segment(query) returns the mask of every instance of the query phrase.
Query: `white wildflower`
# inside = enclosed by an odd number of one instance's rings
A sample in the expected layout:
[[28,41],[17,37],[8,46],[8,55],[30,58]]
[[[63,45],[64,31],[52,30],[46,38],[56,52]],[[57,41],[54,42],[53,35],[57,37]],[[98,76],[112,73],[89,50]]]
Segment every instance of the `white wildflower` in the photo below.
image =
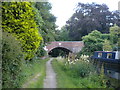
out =
[[69,58],[68,61],[70,61]]
[[86,61],[89,62],[89,60]]

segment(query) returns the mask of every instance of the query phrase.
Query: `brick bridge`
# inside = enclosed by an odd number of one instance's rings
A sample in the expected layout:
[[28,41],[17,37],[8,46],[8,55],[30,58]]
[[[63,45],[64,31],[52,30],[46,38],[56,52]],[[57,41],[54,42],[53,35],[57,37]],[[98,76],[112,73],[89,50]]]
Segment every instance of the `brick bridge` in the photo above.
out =
[[68,50],[73,53],[77,53],[81,51],[81,50],[84,46],[84,43],[81,41],[56,41],[52,42],[48,43],[50,44],[46,44],[48,45],[43,48],[47,51],[48,54],[51,50],[52,50],[56,48],[63,48]]

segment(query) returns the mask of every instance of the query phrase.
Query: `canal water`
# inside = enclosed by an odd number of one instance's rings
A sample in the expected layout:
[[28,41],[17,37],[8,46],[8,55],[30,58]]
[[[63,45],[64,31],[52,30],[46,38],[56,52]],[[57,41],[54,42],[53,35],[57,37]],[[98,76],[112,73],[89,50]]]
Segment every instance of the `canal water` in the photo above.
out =
[[120,69],[120,64],[118,63],[111,63],[102,61],[99,59],[92,59],[92,63],[96,66],[97,70],[97,71],[99,74],[103,65],[104,70],[104,74],[112,78],[114,78],[120,80],[120,72],[119,67]]

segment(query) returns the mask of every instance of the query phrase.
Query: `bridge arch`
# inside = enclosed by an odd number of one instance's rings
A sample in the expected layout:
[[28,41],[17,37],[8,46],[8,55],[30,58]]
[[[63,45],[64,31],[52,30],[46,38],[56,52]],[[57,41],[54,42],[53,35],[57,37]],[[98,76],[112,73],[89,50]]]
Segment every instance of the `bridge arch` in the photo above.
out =
[[72,51],[65,47],[53,47],[55,48],[51,48],[51,49],[48,53],[49,56],[57,57],[58,56],[67,56],[69,53],[70,51],[72,54]]
[[66,49],[70,51],[71,53],[72,51],[67,47],[60,46],[57,46],[50,48],[48,52],[48,53],[52,50],[57,48]]
[[54,50],[56,48],[62,48],[63,50],[63,48],[68,50],[72,52],[72,53],[76,53],[80,52],[83,47],[84,47],[84,43],[81,41],[52,41],[54,42],[49,42],[44,48],[47,52],[48,53],[52,50]]

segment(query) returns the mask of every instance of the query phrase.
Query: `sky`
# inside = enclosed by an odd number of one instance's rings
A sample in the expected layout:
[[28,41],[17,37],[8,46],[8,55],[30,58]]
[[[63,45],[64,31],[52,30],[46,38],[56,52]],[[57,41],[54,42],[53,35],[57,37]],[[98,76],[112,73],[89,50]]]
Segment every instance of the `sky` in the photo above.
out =
[[94,2],[100,4],[104,3],[105,4],[108,6],[110,11],[117,10],[118,10],[118,3],[120,0],[47,0],[51,3],[52,7],[51,13],[56,17],[57,17],[56,22],[57,27],[58,25],[58,29],[59,29],[66,24],[66,22],[72,15],[75,11],[74,10],[74,9],[76,6],[78,2],[85,3],[90,3]]

